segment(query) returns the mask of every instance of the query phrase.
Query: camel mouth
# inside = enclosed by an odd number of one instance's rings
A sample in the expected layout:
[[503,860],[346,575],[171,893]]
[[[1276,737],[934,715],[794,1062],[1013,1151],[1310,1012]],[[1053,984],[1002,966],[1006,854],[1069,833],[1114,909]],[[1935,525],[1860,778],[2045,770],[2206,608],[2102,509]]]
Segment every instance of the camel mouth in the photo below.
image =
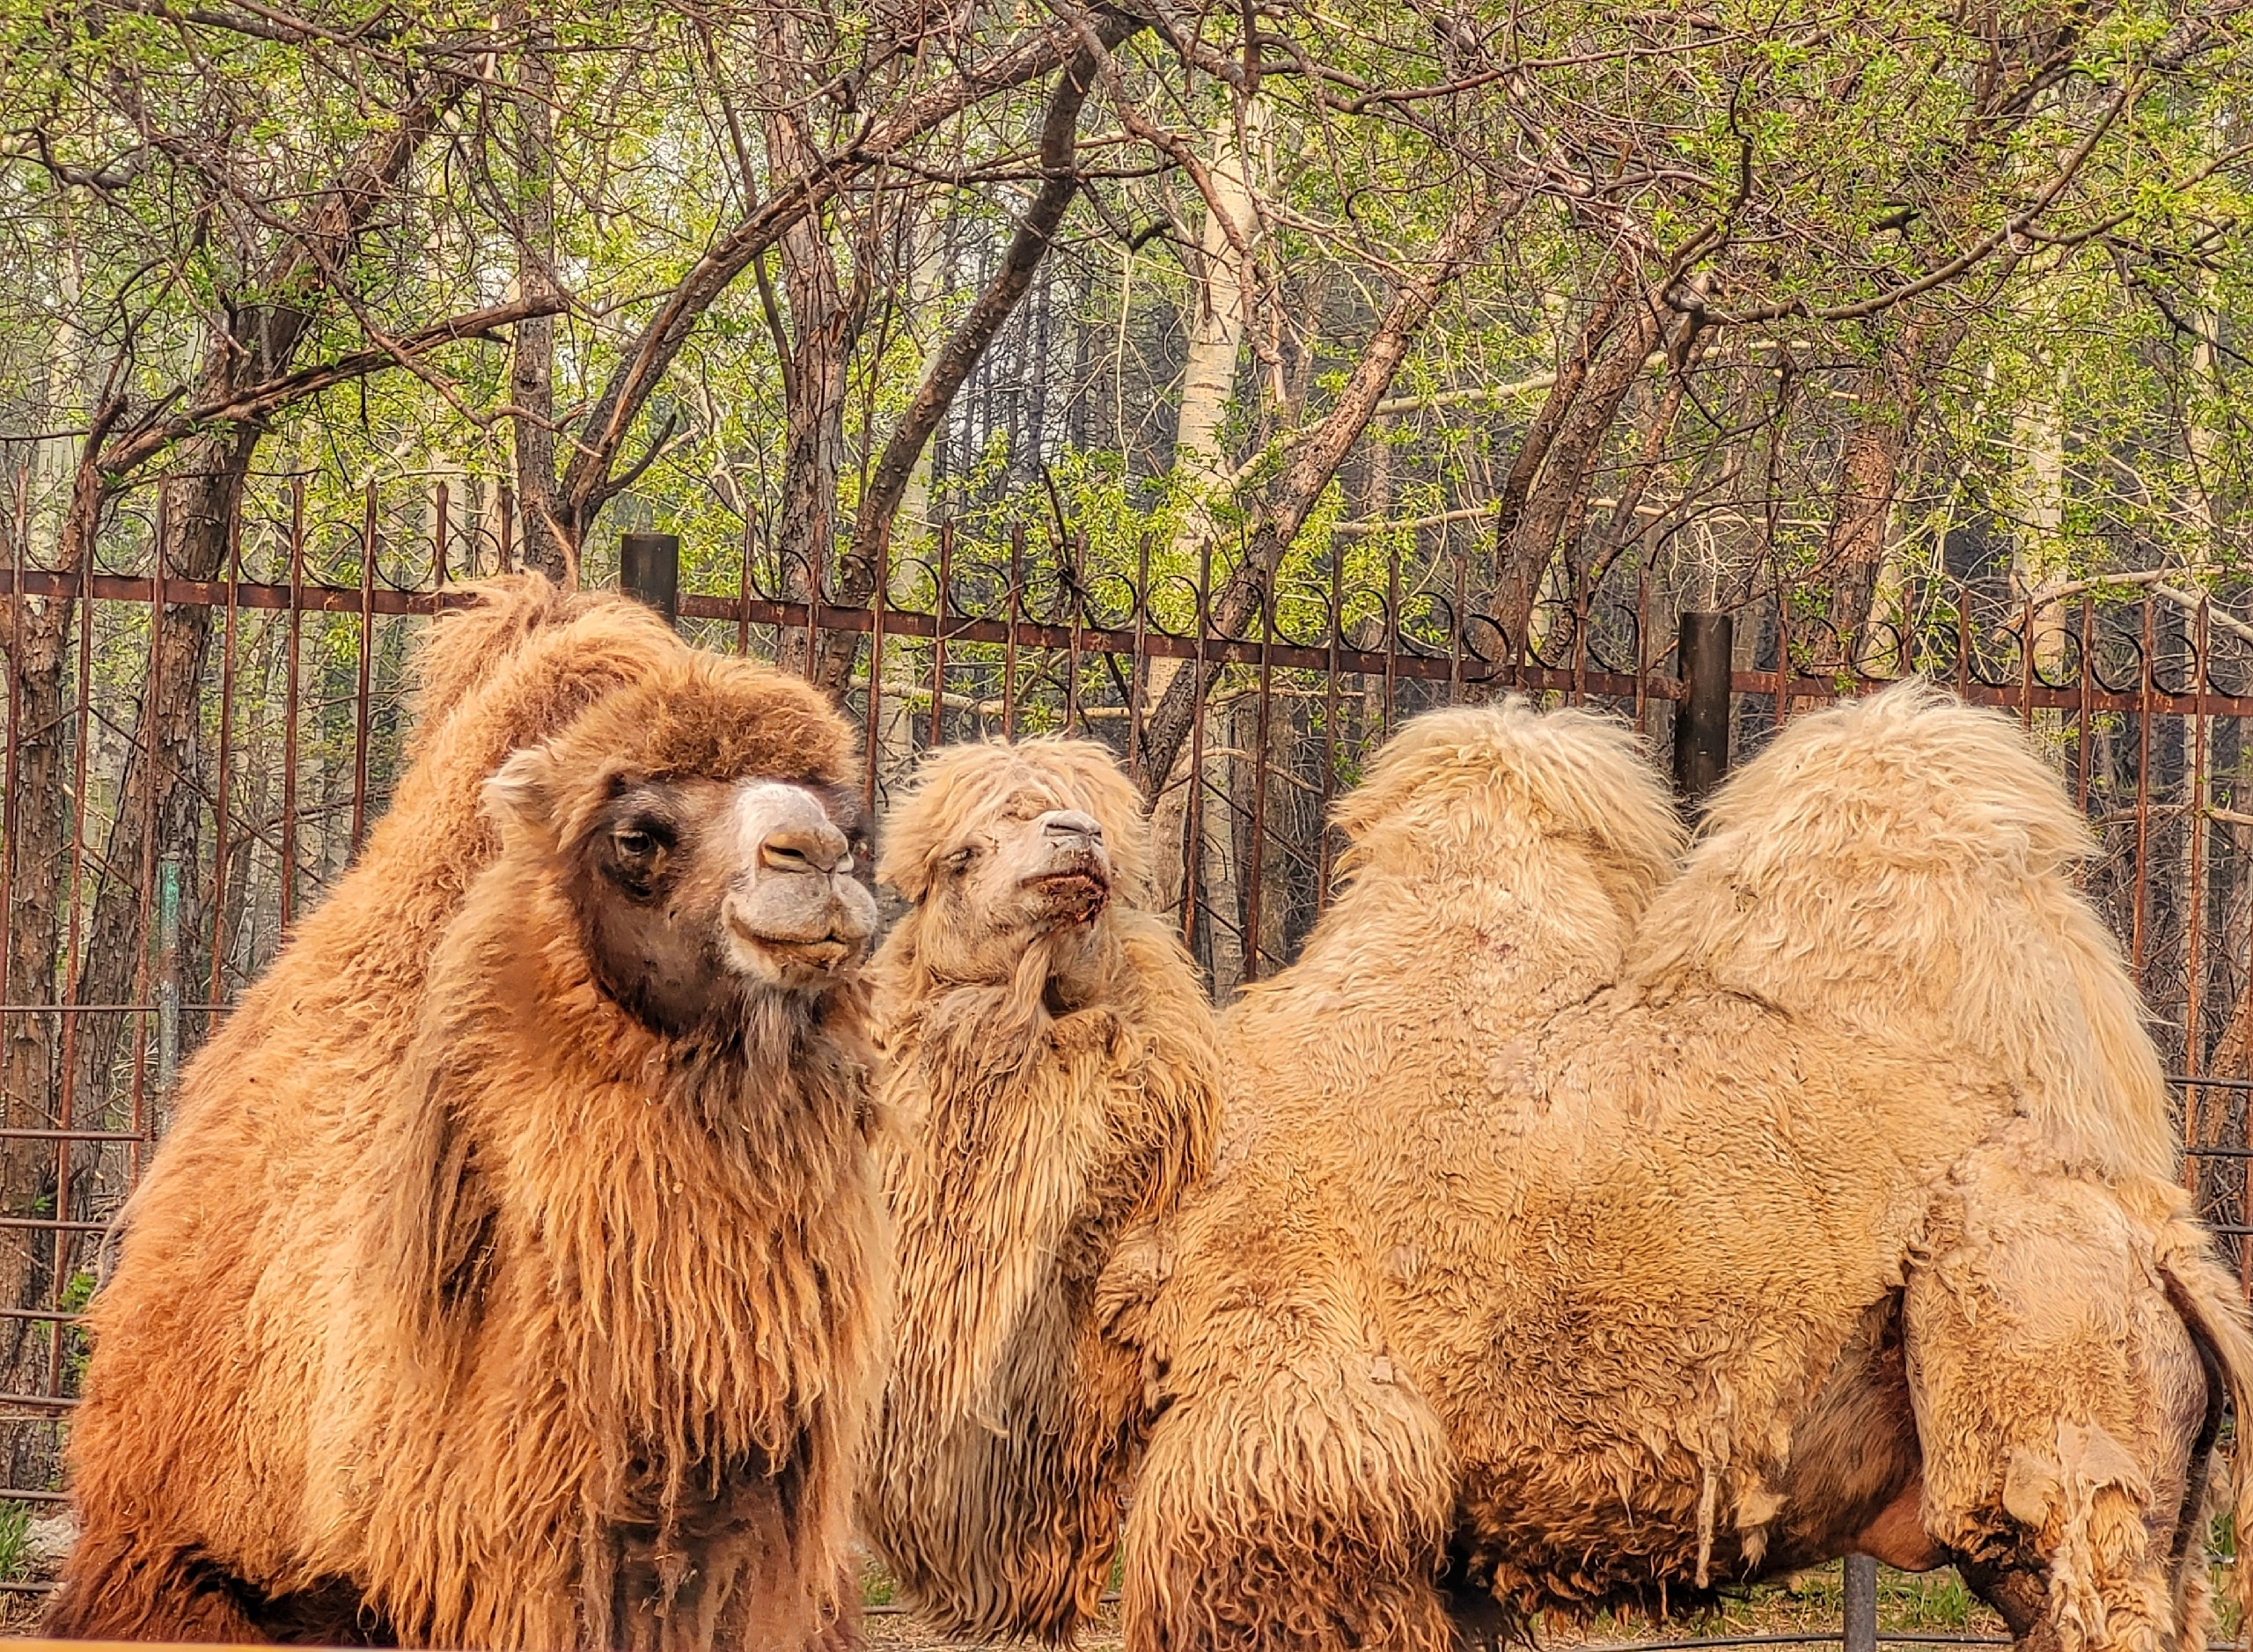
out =
[[727,928],[738,952],[788,980],[830,976],[857,960],[864,949],[861,942],[831,934],[815,937],[764,933],[731,920]]
[[1076,921],[1090,921],[1107,906],[1111,892],[1109,875],[1099,861],[1090,855],[1068,866],[1024,880],[1024,886],[1041,896],[1051,917]]

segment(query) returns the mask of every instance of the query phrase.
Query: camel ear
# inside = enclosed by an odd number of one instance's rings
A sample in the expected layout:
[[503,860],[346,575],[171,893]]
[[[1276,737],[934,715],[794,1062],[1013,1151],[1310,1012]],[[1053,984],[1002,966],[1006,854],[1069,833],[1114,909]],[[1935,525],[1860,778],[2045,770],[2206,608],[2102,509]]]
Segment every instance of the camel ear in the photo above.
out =
[[557,763],[546,745],[533,745],[514,752],[484,783],[482,793],[484,811],[497,825],[546,826],[549,819]]
[[900,898],[911,906],[920,903],[928,892],[932,881],[930,866],[926,860],[920,858],[911,860],[904,856],[886,855],[880,870],[880,880],[892,886]]

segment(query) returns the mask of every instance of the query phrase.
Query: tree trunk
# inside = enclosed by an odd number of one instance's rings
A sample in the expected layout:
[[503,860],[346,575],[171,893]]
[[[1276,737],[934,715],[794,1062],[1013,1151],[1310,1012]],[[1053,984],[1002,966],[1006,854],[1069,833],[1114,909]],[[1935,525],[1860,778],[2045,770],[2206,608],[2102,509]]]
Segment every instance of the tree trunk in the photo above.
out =
[[[779,241],[790,327],[783,470],[772,546],[780,568],[782,591],[788,599],[818,603],[826,591],[834,544],[838,488],[844,464],[848,365],[865,315],[870,278],[867,259],[857,259],[850,288],[842,282],[822,212],[802,216],[782,232]],[[820,169],[822,152],[807,126],[808,99],[801,82],[807,56],[796,17],[783,11],[770,18],[761,69],[768,105],[763,121],[770,176],[806,177]],[[791,627],[778,653],[778,664],[793,672],[808,671],[805,632]],[[863,237],[863,252],[875,251]]]
[[[1220,430],[1232,400],[1248,319],[1247,298],[1254,275],[1246,260],[1258,229],[1246,136],[1254,151],[1267,122],[1264,107],[1254,99],[1239,114],[1231,106],[1211,133],[1213,160],[1207,172],[1212,189],[1200,237],[1193,315],[1188,338],[1171,462],[1175,488],[1184,504],[1163,566],[1193,578],[1201,547],[1219,537],[1214,510],[1229,474]],[[1207,843],[1190,844],[1185,833],[1190,785],[1178,748],[1163,772],[1149,766],[1144,746],[1144,773],[1137,777],[1152,800],[1153,900],[1158,910],[1178,909],[1188,891],[1193,855],[1202,868]],[[1163,704],[1183,663],[1167,656],[1149,660],[1145,667],[1144,704]]]
[[1925,323],[1912,318],[1886,342],[1878,368],[1865,376],[1860,411],[1843,445],[1831,519],[1826,532],[1822,565],[1829,570],[1835,600],[1831,617],[1843,639],[1855,635],[1868,623],[1885,555],[1899,469],[1922,399],[1917,381],[1928,333]]
[[[564,511],[559,498],[554,459],[554,379],[555,320],[552,313],[519,322],[514,329],[510,385],[513,472],[523,529],[519,554],[523,564],[574,589],[577,586],[583,534],[592,525]],[[523,39],[518,84],[511,97],[517,150],[517,292],[520,295],[550,294],[555,290],[554,207],[554,113],[557,92],[552,29],[544,18],[526,16],[519,8],[513,30]]]
[[[85,790],[68,771],[76,731],[69,699],[78,605],[70,598],[36,598],[17,591],[0,610],[0,637],[4,637],[18,767],[7,805],[9,881],[7,997],[16,1003],[45,1007],[60,1002],[59,957],[69,892],[72,796]],[[52,1128],[63,1124],[55,1106],[61,1044],[59,1016],[38,1010],[0,1017],[7,1031],[0,1055],[0,1095],[6,1123],[12,1127]],[[101,447],[123,404],[114,400],[95,412],[76,466],[58,544],[57,568],[83,580],[92,569],[94,547],[110,498],[100,466]],[[53,1144],[42,1141],[11,1140],[0,1145],[0,1208],[16,1218],[41,1215],[55,1183]],[[19,1308],[36,1304],[48,1272],[37,1230],[15,1230],[0,1246],[0,1300]],[[38,1352],[33,1321],[18,1318],[6,1321],[0,1379],[19,1392]]]
[[[1934,319],[1912,304],[1885,341],[1876,367],[1864,374],[1859,415],[1842,448],[1839,478],[1820,566],[1829,570],[1834,593],[1832,620],[1851,654],[1858,651],[1850,641],[1868,625],[1888,559],[1890,525],[1901,466],[1927,400],[1926,388],[1945,367],[1965,334],[1966,321]],[[1999,259],[1992,281],[2006,281],[2019,260],[2014,253]]]
[[[110,824],[80,957],[74,1002],[111,1003],[143,1001],[154,868],[159,857],[173,854],[193,879],[202,797],[199,744],[201,701],[216,610],[205,605],[166,604],[155,620],[154,654],[116,788],[117,811]],[[250,429],[227,437],[198,438],[180,449],[178,471],[162,485],[159,520],[169,525],[165,578],[209,582],[224,578],[251,460],[262,433]],[[77,1120],[104,1122],[107,1085],[136,1031],[128,1017],[87,1017],[79,1031],[73,1084]]]
[[1624,261],[1613,286],[1599,303],[1513,466],[1497,520],[1510,520],[1498,576],[1496,617],[1517,664],[1530,651],[1532,618],[1550,566],[1560,547],[1574,576],[1594,468],[1625,400],[1662,336],[1664,314],[1643,289],[1633,267]]
[[2037,670],[2055,673],[2063,665],[2066,643],[2063,609],[2051,591],[2064,580],[2068,570],[2062,541],[2066,498],[2065,456],[2066,415],[2055,367],[2046,393],[2021,407],[2013,422],[2023,463],[2022,521],[2014,543],[2014,583],[2024,613],[2031,613],[2029,644]]
[[[854,606],[869,600],[887,554],[894,519],[917,473],[931,437],[943,420],[962,385],[1027,293],[1077,190],[1076,134],[1079,114],[1098,65],[1092,49],[1082,48],[1063,67],[1046,114],[1041,141],[1043,184],[1005,249],[999,270],[927,364],[915,394],[900,417],[871,471],[856,513],[852,544],[840,579],[840,602]],[[826,637],[815,680],[833,695],[842,694],[858,650],[857,637],[848,635]],[[1098,30],[1107,44],[1133,27],[1122,17],[1115,28]]]

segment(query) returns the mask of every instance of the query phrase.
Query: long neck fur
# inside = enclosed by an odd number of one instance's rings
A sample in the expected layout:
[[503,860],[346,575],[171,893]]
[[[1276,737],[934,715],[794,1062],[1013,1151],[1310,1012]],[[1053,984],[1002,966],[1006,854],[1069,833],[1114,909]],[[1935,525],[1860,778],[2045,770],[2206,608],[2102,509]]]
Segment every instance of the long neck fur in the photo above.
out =
[[400,1274],[435,1364],[466,1383],[483,1359],[539,1358],[539,1377],[561,1385],[562,1427],[614,1445],[580,1494],[590,1526],[624,1516],[666,1529],[744,1476],[780,1475],[807,1524],[799,1542],[824,1590],[842,1568],[851,1487],[877,1384],[888,1279],[858,988],[761,1003],[741,1038],[705,1043],[665,1040],[636,1023],[595,985],[569,907],[536,866],[504,860],[482,879],[437,960],[419,1057],[424,1115],[405,1134],[422,1140],[427,1211],[443,1219],[417,1264],[414,1237],[393,1239],[410,1259]]
[[886,1405],[886,1438],[867,1498],[870,1528],[901,1579],[936,1619],[965,1632],[1065,1638],[1094,1610],[1117,1538],[1118,1501],[1143,1429],[1139,1357],[1105,1333],[1098,1286],[1124,1236],[1171,1210],[1209,1168],[1220,1105],[1210,1014],[1186,958],[1156,919],[1117,908],[1104,916],[1095,966],[1075,972],[1085,994],[1076,1009],[1054,1000],[1048,950],[1036,942],[1009,980],[972,984],[938,980],[921,960],[914,918],[896,930],[875,967],[887,1101],[903,1127],[887,1151],[886,1187],[900,1236],[901,1325]]

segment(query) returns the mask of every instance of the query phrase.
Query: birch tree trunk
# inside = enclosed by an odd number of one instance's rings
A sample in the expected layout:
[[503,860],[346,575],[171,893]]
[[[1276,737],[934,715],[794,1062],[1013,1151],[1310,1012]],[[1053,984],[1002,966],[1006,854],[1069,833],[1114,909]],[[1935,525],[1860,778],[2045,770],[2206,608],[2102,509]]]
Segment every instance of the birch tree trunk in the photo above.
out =
[[[1255,100],[1224,113],[1211,134],[1213,158],[1207,171],[1213,187],[1200,238],[1194,313],[1188,337],[1172,462],[1174,486],[1185,503],[1167,552],[1166,567],[1188,571],[1191,577],[1203,546],[1217,538],[1216,506],[1231,474],[1222,444],[1222,428],[1232,401],[1247,327],[1253,276],[1251,257],[1259,229],[1251,173],[1267,123],[1264,107]],[[1185,747],[1170,768],[1153,801],[1153,896],[1161,910],[1179,908],[1193,858],[1203,878],[1215,834],[1209,823],[1193,853],[1185,836],[1191,779]],[[1162,703],[1182,663],[1167,657],[1149,662],[1145,704]]]

